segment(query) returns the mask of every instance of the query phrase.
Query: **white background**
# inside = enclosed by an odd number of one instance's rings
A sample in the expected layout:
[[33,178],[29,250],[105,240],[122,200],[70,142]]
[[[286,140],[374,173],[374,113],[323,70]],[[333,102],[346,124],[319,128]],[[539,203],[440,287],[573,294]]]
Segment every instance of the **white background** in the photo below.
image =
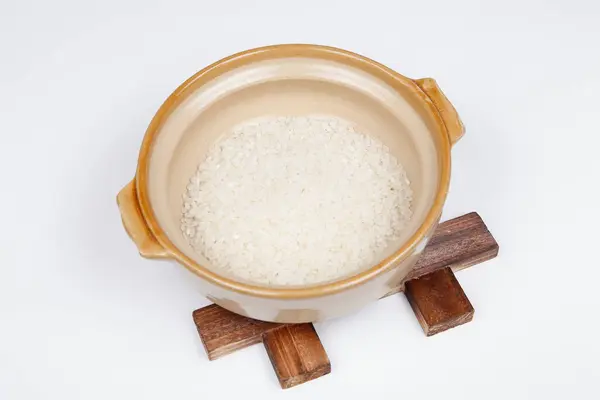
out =
[[[1,1],[0,10],[0,399],[201,399],[229,395],[269,398],[321,398],[351,394],[427,399],[591,399],[600,397],[600,298],[599,226],[600,144],[600,4],[596,1],[374,1],[199,1],[105,0],[101,1]],[[208,362],[191,319],[192,310],[208,304],[196,288],[197,279],[179,265],[142,259],[123,230],[114,197],[133,176],[143,132],[158,107],[176,86],[203,66],[231,53],[257,46],[285,42],[320,43],[344,48],[369,56],[412,78],[434,77],[460,112],[468,133],[454,149],[452,187],[445,209],[445,220],[476,209],[501,245],[499,258],[457,274],[476,310],[474,322],[426,339],[402,295],[387,298],[349,317],[316,325],[333,365],[331,375],[282,392],[261,344],[214,362]]]

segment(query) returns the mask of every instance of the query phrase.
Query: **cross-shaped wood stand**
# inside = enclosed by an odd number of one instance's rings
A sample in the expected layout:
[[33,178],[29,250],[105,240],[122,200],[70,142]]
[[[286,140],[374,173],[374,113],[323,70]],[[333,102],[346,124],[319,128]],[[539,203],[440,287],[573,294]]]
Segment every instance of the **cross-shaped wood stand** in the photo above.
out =
[[[499,246],[478,214],[473,212],[445,222],[439,225],[416,265],[403,283],[383,297],[403,291],[426,335],[430,336],[468,322],[473,318],[474,310],[453,272],[466,268],[493,258],[498,254]],[[279,324],[255,320],[238,315],[213,304],[194,311],[193,318],[209,359],[214,360],[237,350],[262,342],[266,349],[282,388],[289,388],[329,373],[331,368],[327,354],[312,324]]]

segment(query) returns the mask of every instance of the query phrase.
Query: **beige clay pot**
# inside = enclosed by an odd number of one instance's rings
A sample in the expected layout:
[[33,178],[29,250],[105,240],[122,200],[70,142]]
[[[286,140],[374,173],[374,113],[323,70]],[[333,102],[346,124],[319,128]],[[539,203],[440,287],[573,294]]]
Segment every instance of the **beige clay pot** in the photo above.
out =
[[[341,49],[314,45],[291,44],[257,48],[233,55],[204,68],[186,81],[164,102],[149,125],[142,144],[135,177],[117,196],[124,226],[143,257],[173,259],[198,276],[198,287],[210,300],[231,311],[257,319],[288,323],[313,322],[350,313],[378,299],[399,285],[413,266],[440,218],[450,180],[450,147],[464,134],[464,128],[454,108],[431,78],[411,80],[372,60]],[[325,284],[306,287],[265,287],[239,281],[221,274],[187,244],[180,230],[182,198],[187,182],[211,143],[229,128],[245,120],[265,115],[321,113],[331,114],[356,122],[387,144],[404,165],[413,188],[413,217],[404,237],[390,246],[380,263],[358,274]]]

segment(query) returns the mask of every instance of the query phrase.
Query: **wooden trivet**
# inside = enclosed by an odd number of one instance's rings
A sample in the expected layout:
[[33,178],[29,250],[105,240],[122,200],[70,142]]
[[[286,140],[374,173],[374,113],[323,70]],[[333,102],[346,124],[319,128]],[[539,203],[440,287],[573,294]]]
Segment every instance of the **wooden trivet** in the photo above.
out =
[[[412,271],[402,284],[383,297],[400,292],[404,292],[426,335],[430,336],[468,322],[473,318],[474,310],[453,272],[492,259],[498,254],[499,246],[478,214],[473,212],[439,225]],[[264,344],[282,389],[289,388],[327,374],[331,371],[330,361],[312,324],[281,324],[255,320],[238,315],[213,304],[194,311],[193,318],[209,359],[213,360],[230,353],[260,342]]]

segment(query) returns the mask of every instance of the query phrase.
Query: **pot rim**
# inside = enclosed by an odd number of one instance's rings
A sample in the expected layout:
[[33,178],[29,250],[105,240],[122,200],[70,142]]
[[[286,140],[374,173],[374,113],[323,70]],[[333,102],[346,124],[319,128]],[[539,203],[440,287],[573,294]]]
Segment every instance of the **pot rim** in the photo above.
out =
[[[451,144],[447,127],[440,113],[426,93],[414,81],[367,57],[335,47],[313,44],[297,44],[281,44],[258,47],[232,54],[213,63],[200,70],[185,81],[163,102],[148,126],[140,149],[135,179],[135,189],[142,217],[152,235],[165,250],[169,257],[177,261],[193,273],[213,284],[231,291],[255,297],[283,299],[296,299],[311,298],[334,294],[363,284],[392,268],[413,253],[439,218],[448,193],[450,178],[450,152]],[[434,133],[439,136],[440,147],[437,152],[439,175],[438,187],[433,204],[427,213],[423,222],[411,237],[395,252],[377,264],[361,272],[339,280],[305,287],[269,287],[240,282],[220,275],[199,264],[179,250],[170,240],[159,225],[152,209],[147,188],[149,163],[153,144],[163,123],[175,108],[198,87],[229,70],[253,61],[287,57],[292,56],[307,56],[333,60],[358,68],[381,79],[392,87],[401,85],[418,97],[423,104],[426,111],[435,123]]]

